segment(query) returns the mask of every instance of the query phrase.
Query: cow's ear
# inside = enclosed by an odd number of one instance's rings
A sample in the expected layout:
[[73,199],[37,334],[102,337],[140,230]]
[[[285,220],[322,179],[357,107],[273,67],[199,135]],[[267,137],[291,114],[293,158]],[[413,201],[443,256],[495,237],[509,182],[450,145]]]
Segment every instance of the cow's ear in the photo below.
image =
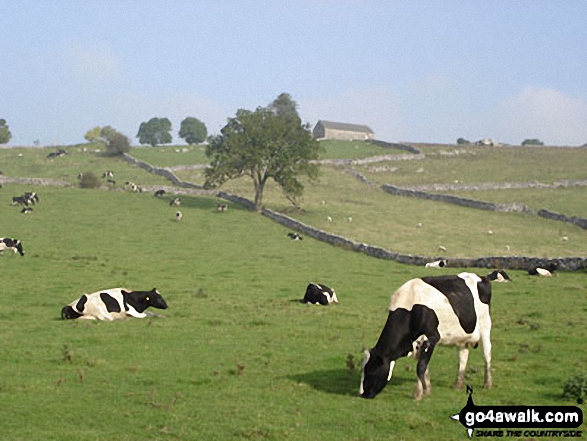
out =
[[125,290],[121,290],[121,293],[124,295],[126,295],[130,293]]

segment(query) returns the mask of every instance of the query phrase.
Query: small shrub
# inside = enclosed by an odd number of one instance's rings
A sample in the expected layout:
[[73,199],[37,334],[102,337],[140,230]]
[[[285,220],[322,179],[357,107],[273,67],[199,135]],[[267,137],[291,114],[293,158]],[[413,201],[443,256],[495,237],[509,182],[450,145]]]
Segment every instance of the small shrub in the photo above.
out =
[[563,395],[568,398],[576,399],[578,402],[582,402],[587,396],[587,374],[583,373],[570,378],[563,384]]
[[84,172],[80,181],[80,187],[83,188],[99,188],[101,184],[100,180],[94,173],[90,172]]

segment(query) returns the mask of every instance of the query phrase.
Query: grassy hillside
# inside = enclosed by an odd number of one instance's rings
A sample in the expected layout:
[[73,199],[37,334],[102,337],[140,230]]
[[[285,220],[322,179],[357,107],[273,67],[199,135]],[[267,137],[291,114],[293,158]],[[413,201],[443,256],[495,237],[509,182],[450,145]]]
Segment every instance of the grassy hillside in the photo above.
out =
[[[415,404],[410,397],[416,380],[413,360],[401,359],[388,386],[374,401],[357,398],[362,350],[374,345],[385,321],[390,294],[407,279],[425,274],[442,274],[456,270],[426,270],[371,258],[310,240],[291,242],[286,236],[287,230],[254,213],[232,206],[227,213],[217,213],[214,198],[184,197],[182,222],[175,222],[167,201],[143,194],[75,189],[42,188],[40,203],[33,214],[25,217],[7,203],[6,195],[23,193],[28,187],[5,185],[0,194],[4,200],[0,226],[1,235],[22,238],[27,256],[0,255],[0,278],[3,300],[0,316],[0,413],[3,439],[50,440],[303,440],[464,439],[466,431],[449,417],[465,406],[467,393],[450,388],[456,374],[457,357],[454,349],[438,348],[431,361],[432,395]],[[562,273],[551,279],[538,279],[513,271],[514,283],[495,285],[492,305],[494,389],[483,390],[481,350],[472,351],[467,383],[475,387],[475,402],[480,405],[575,405],[575,401],[562,398],[562,384],[570,377],[586,370],[587,354],[580,349],[587,336],[584,273]],[[169,305],[164,318],[107,323],[60,321],[59,309],[83,293],[117,286],[139,289],[159,288]],[[333,285],[342,303],[328,307],[307,306],[298,302],[310,280]]]
[[[455,147],[451,148],[427,150],[425,160],[384,162],[355,168],[376,183],[404,186],[439,183],[446,184],[457,181],[462,183],[497,182],[530,182],[537,181],[548,183],[563,179],[587,179],[587,173],[583,164],[587,163],[587,148],[547,148],[513,147],[484,148],[474,147]],[[386,165],[390,170],[381,170]],[[456,150],[460,154],[450,154]]]
[[118,188],[123,186],[127,180],[145,185],[168,185],[169,181],[155,175],[149,174],[138,167],[130,165],[120,157],[106,156],[100,149],[101,145],[78,145],[80,146],[64,147],[69,155],[51,159],[46,158],[49,153],[57,150],[53,148],[22,148],[0,149],[0,170],[7,177],[49,178],[62,180],[76,186],[78,182],[77,177],[79,173],[92,172],[100,177],[105,170],[113,170],[117,184],[113,187]]
[[[323,166],[320,180],[316,183],[308,183],[302,203],[303,212],[291,211],[291,205],[274,184],[266,190],[265,204],[270,208],[283,212],[309,225],[358,241],[378,246],[401,253],[434,256],[439,255],[438,247],[442,245],[448,249],[441,254],[447,257],[467,257],[519,255],[543,257],[587,256],[587,231],[572,225],[518,213],[498,213],[471,209],[449,204],[389,195],[378,188],[370,188],[339,168]],[[243,178],[225,184],[224,189],[252,198],[253,190],[249,178]],[[201,172],[194,171],[177,172],[184,179],[201,183]],[[587,189],[577,188],[564,194],[571,195],[584,195]],[[560,201],[558,205],[573,206],[575,199],[570,199],[566,202]],[[561,241],[563,236],[571,238],[568,242]],[[490,229],[494,234],[488,235]]]

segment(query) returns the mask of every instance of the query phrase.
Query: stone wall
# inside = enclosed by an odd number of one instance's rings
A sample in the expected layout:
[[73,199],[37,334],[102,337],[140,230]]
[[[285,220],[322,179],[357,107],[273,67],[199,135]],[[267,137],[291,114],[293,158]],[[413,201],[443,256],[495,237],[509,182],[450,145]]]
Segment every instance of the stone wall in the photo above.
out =
[[571,216],[573,217],[568,217],[562,214],[557,213],[549,211],[545,209],[540,209],[537,214],[540,216],[548,219],[570,223],[580,227],[580,228],[587,229],[587,219],[579,217]]
[[450,203],[462,206],[484,210],[500,212],[519,212],[528,213],[532,212],[530,208],[524,204],[520,203],[515,203],[501,204],[470,199],[452,195],[433,193],[429,193],[422,191],[393,186],[388,184],[385,184],[380,187],[385,191],[391,194],[416,198]]
[[31,185],[48,186],[52,186],[65,187],[70,186],[70,183],[63,181],[55,179],[45,178],[18,178],[12,177],[0,176],[0,184],[16,184]]

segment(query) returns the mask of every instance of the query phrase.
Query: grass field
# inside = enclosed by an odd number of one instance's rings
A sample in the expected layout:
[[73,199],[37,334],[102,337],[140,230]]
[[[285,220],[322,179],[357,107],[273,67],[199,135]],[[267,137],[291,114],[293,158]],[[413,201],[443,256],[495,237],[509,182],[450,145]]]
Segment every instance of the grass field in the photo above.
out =
[[[510,147],[487,148],[454,146],[451,148],[426,150],[426,158],[421,160],[387,162],[355,167],[359,171],[371,180],[380,184],[389,184],[404,186],[439,183],[448,184],[458,181],[462,183],[497,182],[530,182],[537,181],[548,184],[561,179],[587,179],[587,171],[585,165],[587,161],[587,148],[544,148]],[[373,172],[386,165],[398,169],[393,171]],[[453,149],[462,152],[457,155],[441,155],[440,151],[451,152]]]
[[448,194],[454,194],[462,197],[481,200],[490,202],[503,203],[519,202],[524,203],[536,211],[540,209],[547,209],[555,212],[562,213],[568,216],[577,216],[587,218],[587,189],[584,187],[569,187],[552,189],[548,188],[534,189],[519,189],[476,191],[453,191],[441,192]]
[[[389,295],[407,279],[425,274],[441,274],[458,270],[428,270],[375,259],[308,239],[294,243],[286,237],[287,230],[254,213],[232,205],[227,213],[217,213],[215,198],[184,197],[182,222],[175,222],[167,202],[145,194],[75,189],[39,188],[41,199],[32,216],[24,216],[8,203],[8,196],[26,191],[29,186],[4,185],[2,196],[1,235],[21,238],[28,255],[0,255],[0,280],[3,302],[0,314],[0,417],[4,440],[402,440],[466,439],[464,428],[448,418],[466,404],[466,392],[451,389],[458,361],[454,349],[438,348],[431,361],[432,395],[416,403],[410,397],[415,383],[414,360],[401,359],[388,386],[374,401],[357,398],[362,350],[374,345],[386,319]],[[474,387],[477,405],[576,405],[574,401],[562,397],[562,384],[570,377],[587,370],[587,354],[582,348],[587,337],[585,272],[561,273],[551,279],[538,279],[513,271],[513,283],[495,285],[492,304],[494,389],[482,390],[482,357],[479,349],[471,353],[467,383]],[[83,293],[117,286],[139,289],[158,288],[170,305],[163,318],[106,323],[60,321],[60,308]],[[342,303],[328,307],[307,306],[298,302],[310,280],[334,286]]]
[[[303,211],[291,211],[291,206],[275,185],[269,185],[265,193],[265,204],[270,208],[287,214],[309,225],[355,240],[401,253],[437,256],[440,244],[448,249],[441,254],[447,257],[468,257],[520,255],[542,257],[587,256],[587,231],[575,226],[519,213],[501,213],[470,209],[440,202],[435,202],[390,195],[378,188],[370,188],[339,168],[323,166],[320,180],[316,183],[308,183],[302,203]],[[253,189],[248,178],[226,183],[224,189],[253,199]],[[200,171],[184,171],[177,173],[182,179],[202,183],[203,179]],[[565,193],[569,195],[585,195],[587,188],[577,188]],[[575,199],[557,204],[572,207]],[[568,242],[561,240],[565,236],[570,238]],[[494,234],[488,235],[490,229]]]

